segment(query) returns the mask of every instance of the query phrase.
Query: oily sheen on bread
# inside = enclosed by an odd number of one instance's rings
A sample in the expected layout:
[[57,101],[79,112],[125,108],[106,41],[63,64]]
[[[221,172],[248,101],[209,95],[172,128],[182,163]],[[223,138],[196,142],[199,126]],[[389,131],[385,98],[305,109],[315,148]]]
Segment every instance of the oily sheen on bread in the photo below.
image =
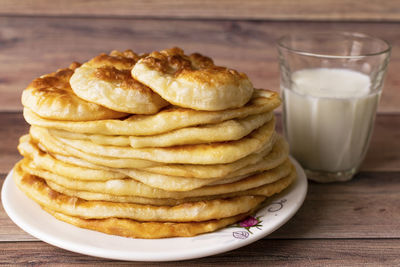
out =
[[137,114],[153,114],[163,107],[170,104],[145,85],[132,78],[130,71],[141,57],[130,50],[124,52],[113,51],[108,55],[104,54],[100,54],[76,69],[70,80],[70,83],[73,90],[79,97],[86,100],[106,107],[116,111]]
[[26,89],[22,92],[22,104],[43,118],[47,119],[65,121],[90,121],[108,119],[118,118],[126,116],[127,114],[111,110],[98,104],[88,102],[80,98],[73,92],[69,83],[71,77],[76,69],[81,64],[77,63],[72,63],[69,68],[60,69],[53,73],[47,74],[33,80]]
[[151,88],[169,102],[176,105],[193,109],[215,111],[241,107],[246,104],[253,94],[253,85],[245,74],[224,67],[216,66],[211,59],[197,53],[188,56],[184,54],[183,49],[175,48],[154,52],[147,56],[139,60],[132,70],[133,77]]
[[55,129],[49,129],[49,133],[54,136],[68,139],[83,140],[90,141],[99,145],[122,146],[120,147],[129,146],[134,148],[153,147],[167,147],[179,145],[197,144],[217,142],[237,140],[242,138],[272,119],[274,113],[270,112],[267,112],[248,116],[244,118],[228,120],[220,123],[200,125],[178,129],[168,132],[155,135],[143,136],[110,135],[88,134],[78,133]]
[[230,68],[215,65],[212,59],[197,53],[188,55],[178,48],[172,48],[141,55],[130,50],[99,54],[82,65],[76,63],[67,68],[37,78],[25,89],[22,97],[25,119],[31,126],[28,133],[20,138],[18,149],[23,159],[14,166],[12,176],[19,189],[55,218],[76,226],[114,235],[141,238],[159,238],[179,236],[191,236],[216,230],[243,219],[248,215],[259,216],[258,211],[272,195],[280,193],[296,180],[296,170],[288,157],[289,149],[287,142],[276,132],[274,110],[282,103],[278,93],[269,90],[255,89],[246,75]]
[[[224,142],[212,143],[214,145],[202,144],[168,147],[146,148],[139,148],[112,146],[107,146],[99,145],[89,141],[75,140],[55,137],[55,139],[67,145],[79,150],[89,150],[91,154],[99,156],[114,157],[137,159],[152,161],[163,163],[201,164],[214,164],[231,163],[252,153],[259,150],[265,145],[273,141],[275,120],[271,120],[242,139],[238,140]],[[47,131],[46,129],[32,126],[31,131]]]
[[247,217],[251,212],[217,220],[216,219],[202,222],[189,222],[185,223],[171,222],[141,222],[129,219],[114,218],[98,219],[85,219],[78,217],[66,215],[49,209],[45,209],[56,218],[62,221],[69,223],[78,227],[89,229],[113,235],[117,235],[127,237],[149,239],[173,237],[189,237],[217,230]]
[[247,212],[260,204],[266,198],[262,196],[241,196],[223,199],[209,200],[182,204],[174,206],[157,206],[132,203],[120,203],[100,201],[89,201],[68,196],[53,190],[46,184],[45,180],[35,175],[30,174],[21,169],[17,165],[13,177],[19,188],[40,205],[65,214],[85,218],[108,218],[112,217],[123,218],[127,218],[142,221],[171,221],[180,222],[203,221],[233,216]]
[[278,93],[270,90],[262,90],[260,89],[255,91],[250,101],[243,107],[218,111],[201,111],[174,106],[165,108],[152,115],[132,115],[123,119],[114,120],[78,121],[68,121],[54,120],[42,118],[25,106],[23,115],[25,119],[29,124],[50,128],[60,129],[72,132],[83,133],[89,133],[107,135],[122,135],[145,136],[165,133],[173,130],[197,125],[217,123],[236,118],[243,118],[252,115],[271,111],[279,106],[281,101]]

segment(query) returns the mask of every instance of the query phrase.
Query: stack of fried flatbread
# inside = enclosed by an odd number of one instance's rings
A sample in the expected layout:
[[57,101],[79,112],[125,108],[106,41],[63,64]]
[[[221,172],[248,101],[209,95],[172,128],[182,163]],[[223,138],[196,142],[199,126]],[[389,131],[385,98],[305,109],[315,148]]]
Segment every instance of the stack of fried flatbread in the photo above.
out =
[[266,198],[283,190],[295,180],[296,172],[288,157],[288,146],[285,140],[275,132],[275,119],[272,111],[281,104],[277,93],[266,90],[255,89],[245,74],[227,68],[216,66],[210,58],[197,54],[185,55],[179,47],[149,54],[138,55],[130,50],[99,55],[84,64],[73,63],[70,67],[35,79],[23,92],[24,117],[31,126],[29,134],[21,137],[18,149],[24,157],[14,168],[13,176],[19,188],[51,214],[57,218],[77,226],[116,235],[141,238],[157,238],[179,236],[191,236],[215,230],[241,220],[259,208]]

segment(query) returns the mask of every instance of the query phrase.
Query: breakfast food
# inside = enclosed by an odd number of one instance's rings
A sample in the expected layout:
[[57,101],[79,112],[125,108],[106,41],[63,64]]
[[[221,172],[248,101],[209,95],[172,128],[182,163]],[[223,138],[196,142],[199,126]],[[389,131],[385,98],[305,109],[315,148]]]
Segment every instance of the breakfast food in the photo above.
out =
[[71,77],[76,69],[81,64],[77,63],[73,63],[68,68],[62,69],[50,74],[44,75],[32,81],[30,85],[22,92],[22,104],[43,118],[64,121],[80,121],[99,120],[119,118],[126,116],[126,114],[113,110],[109,109],[97,104],[88,102],[75,95],[69,83]]
[[55,119],[48,119],[39,116],[27,106],[24,106],[24,117],[29,124],[50,128],[60,129],[72,132],[109,135],[148,136],[162,133],[191,126],[209,124],[213,124],[236,118],[243,118],[252,115],[272,111],[280,105],[281,101],[277,93],[267,90],[255,90],[250,100],[245,106],[221,111],[201,111],[174,106],[166,107],[155,114],[147,115],[133,115],[117,120],[110,120],[106,119],[91,121],[63,121]]
[[244,118],[233,119],[214,124],[209,124],[187,127],[178,129],[164,133],[147,136],[114,136],[106,135],[86,134],[74,133],[66,131],[54,129],[49,129],[51,135],[63,138],[81,140],[87,140],[97,144],[105,145],[124,146],[130,146],[134,148],[151,147],[168,147],[181,144],[199,144],[215,142],[237,140],[242,138],[272,119],[274,113],[270,112],[267,112],[248,116]]
[[117,111],[138,114],[151,114],[155,113],[160,109],[169,103],[163,99],[149,88],[143,84],[135,80],[130,74],[131,69],[141,57],[131,51],[122,52],[114,51],[109,55],[101,54],[92,59],[76,69],[70,80],[72,88],[76,95],[83,99],[109,108]]
[[[78,149],[84,148],[92,154],[99,156],[140,159],[165,163],[200,164],[213,164],[230,163],[246,156],[260,149],[264,146],[273,141],[274,127],[274,120],[265,124],[240,140],[221,142],[214,143],[212,146],[208,144],[182,145],[167,147],[138,148],[114,146],[109,145],[105,146],[96,144],[90,141],[85,141],[53,137],[57,140],[68,146]],[[30,132],[46,131],[46,129],[36,127],[32,127]]]
[[191,236],[216,230],[243,219],[259,209],[267,198],[287,188],[296,178],[296,170],[288,158],[289,149],[286,141],[276,132],[273,111],[280,103],[279,96],[274,91],[254,89],[246,75],[227,68],[215,66],[212,60],[199,54],[185,55],[181,49],[175,48],[147,54],[139,55],[129,50],[124,52],[114,51],[108,55],[102,54],[82,65],[74,64],[67,68],[34,80],[23,93],[24,117],[31,126],[29,133],[21,137],[18,149],[24,158],[14,166],[13,177],[18,187],[45,210],[58,219],[80,227],[115,235],[140,238],[159,238],[179,236]]
[[172,104],[198,110],[207,110],[212,111],[240,107],[247,103],[251,97],[253,92],[253,86],[247,76],[234,70],[214,65],[213,61],[209,58],[196,53],[189,56],[185,55],[181,49],[177,48],[173,48],[158,52],[154,52],[138,61],[132,69],[132,76],[139,81],[147,85]]

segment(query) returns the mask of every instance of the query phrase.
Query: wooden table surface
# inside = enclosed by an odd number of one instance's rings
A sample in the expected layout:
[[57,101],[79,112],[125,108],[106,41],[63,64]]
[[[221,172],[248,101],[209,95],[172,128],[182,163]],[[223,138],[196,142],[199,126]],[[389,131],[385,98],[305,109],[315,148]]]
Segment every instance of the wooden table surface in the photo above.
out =
[[[188,261],[163,263],[167,266],[273,265],[318,266],[324,265],[337,266],[400,266],[400,76],[398,72],[400,65],[400,5],[395,1],[325,1],[324,5],[314,0],[308,0],[299,5],[290,0],[274,1],[222,1],[199,0],[188,2],[173,0],[167,2],[161,1],[97,1],[23,1],[2,0],[0,6],[0,185],[14,164],[20,157],[16,148],[19,136],[27,132],[28,126],[22,116],[20,100],[21,91],[33,78],[67,65],[74,60],[83,61],[99,53],[115,49],[133,49],[141,53],[176,45],[184,47],[188,52],[198,51],[212,56],[217,63],[230,66],[247,73],[257,87],[279,89],[279,74],[274,41],[282,34],[300,31],[323,30],[359,31],[379,36],[388,40],[393,46],[392,57],[369,151],[360,172],[350,182],[327,184],[309,183],[309,191],[304,204],[295,216],[281,228],[265,238],[245,247],[227,253]],[[134,265],[159,266],[161,263],[121,262],[91,257],[63,250],[40,241],[21,230],[11,221],[0,205],[0,264],[37,265],[103,265],[116,266],[129,264]]]

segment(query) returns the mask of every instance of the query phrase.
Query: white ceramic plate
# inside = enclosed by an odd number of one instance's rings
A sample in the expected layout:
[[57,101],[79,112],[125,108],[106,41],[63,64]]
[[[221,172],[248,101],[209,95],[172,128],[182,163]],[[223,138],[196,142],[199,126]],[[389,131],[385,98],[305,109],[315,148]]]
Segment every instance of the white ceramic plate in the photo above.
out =
[[35,237],[55,246],[78,253],[112,259],[138,261],[167,261],[193,259],[217,254],[235,249],[252,243],[264,237],[277,229],[285,223],[293,216],[303,203],[307,190],[307,179],[300,165],[293,160],[297,170],[298,178],[296,182],[284,191],[272,198],[268,204],[251,217],[239,224],[227,227],[218,231],[193,237],[156,239],[135,239],[109,235],[94,231],[79,228],[56,219],[41,209],[39,205],[24,195],[16,186],[10,174],[5,179],[2,190],[2,202],[5,210],[11,219],[22,229]]

